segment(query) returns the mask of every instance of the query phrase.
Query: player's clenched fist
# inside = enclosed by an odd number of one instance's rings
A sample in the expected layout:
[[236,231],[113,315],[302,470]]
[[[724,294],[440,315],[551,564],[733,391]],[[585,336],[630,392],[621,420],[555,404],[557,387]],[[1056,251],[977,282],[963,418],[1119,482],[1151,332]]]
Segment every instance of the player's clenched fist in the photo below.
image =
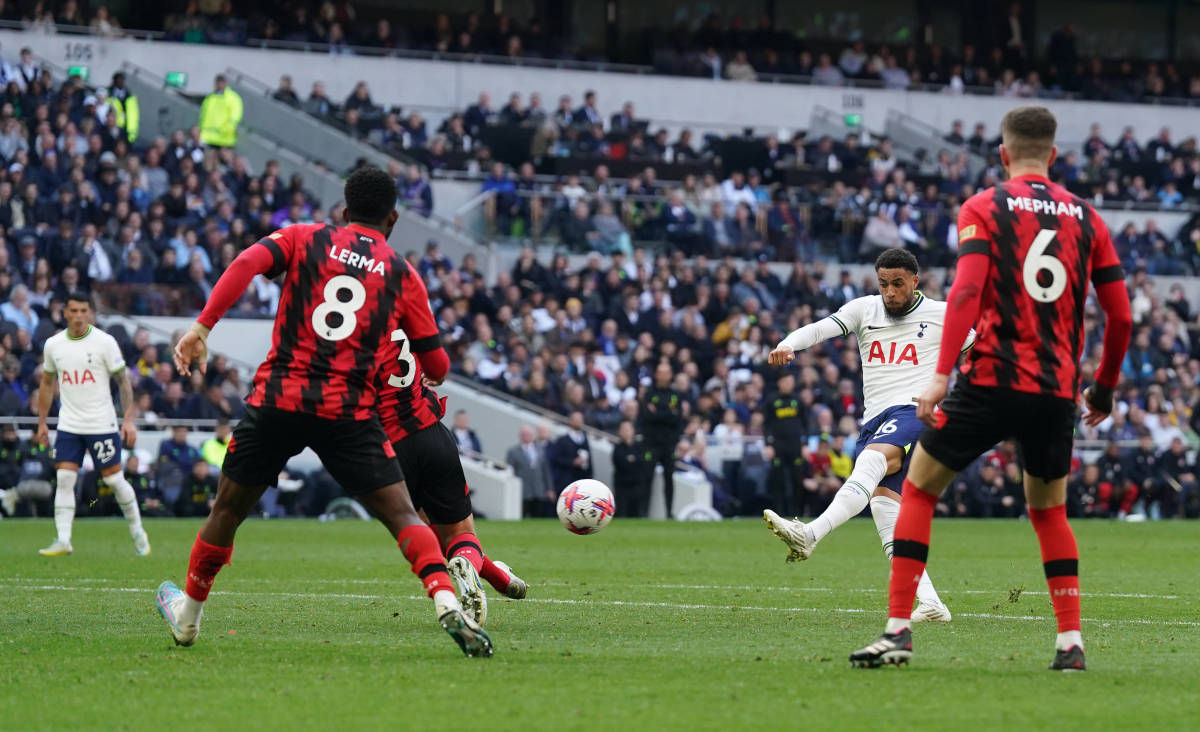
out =
[[1089,410],[1084,417],[1085,424],[1092,427],[1099,425],[1111,414],[1113,407],[1114,390],[1095,383],[1083,391],[1084,402]]
[[781,345],[769,353],[768,358],[769,365],[774,367],[785,366],[795,359],[795,355],[794,351],[790,346]]

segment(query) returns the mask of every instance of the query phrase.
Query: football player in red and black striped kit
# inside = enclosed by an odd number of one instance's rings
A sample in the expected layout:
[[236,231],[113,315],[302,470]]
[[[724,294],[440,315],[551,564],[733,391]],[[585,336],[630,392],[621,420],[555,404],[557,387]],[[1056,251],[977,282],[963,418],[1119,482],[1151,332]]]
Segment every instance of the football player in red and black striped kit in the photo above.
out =
[[[1084,332],[1083,315],[1090,281],[1107,319],[1101,363],[1083,395],[1088,411],[1083,421],[1094,426],[1109,414],[1132,327],[1129,301],[1122,270],[1105,224],[1087,203],[1047,179],[1048,169],[1055,157],[1056,120],[1048,108],[1032,106],[1012,109],[1003,119],[1001,153],[1009,181],[971,197],[961,208],[958,223],[960,253],[934,381],[918,399],[918,415],[930,425],[921,436],[904,483],[889,584],[889,620],[881,639],[849,656],[852,664],[861,667],[908,663],[912,654],[910,616],[916,585],[926,565],[932,516],[938,498],[956,474],[999,441],[1014,437],[1020,446],[1030,518],[1037,535],[1058,629],[1053,670],[1083,671],[1085,667],[1081,632],[1077,546],[1065,512],[1066,487],[1076,415]],[[971,325],[978,330],[974,348],[951,394],[935,413],[946,394],[948,377]]]
[[492,560],[484,554],[476,533],[469,491],[455,438],[441,420],[445,414],[445,401],[433,389],[444,380],[445,370],[426,374],[425,360],[413,357],[426,345],[420,340],[410,340],[404,330],[396,330],[379,356],[380,367],[377,374],[378,408],[382,424],[407,480],[407,486],[414,506],[432,526],[444,549],[450,574],[459,587],[460,601],[466,613],[481,625],[486,621],[487,605],[480,578],[487,580],[497,591],[513,599],[524,599],[529,586],[504,563]]
[[410,500],[401,469],[375,411],[378,348],[397,332],[411,338],[409,350],[431,376],[443,378],[449,367],[421,278],[386,242],[397,219],[395,181],[380,168],[363,167],[352,173],[345,183],[346,227],[299,223],[274,232],[242,252],[217,282],[201,315],[175,348],[175,365],[186,377],[194,361],[204,371],[208,333],[257,275],[285,276],[269,355],[256,372],[245,415],[235,429],[222,468],[217,498],[192,548],[185,592],[167,580],[158,589],[158,606],[178,644],[191,645],[197,637],[203,607],[218,570],[230,561],[236,530],[291,457],[310,446],[332,476],[390,531],[434,602],[439,622],[468,656],[491,656],[493,647],[487,635],[459,606],[436,534],[420,519]]

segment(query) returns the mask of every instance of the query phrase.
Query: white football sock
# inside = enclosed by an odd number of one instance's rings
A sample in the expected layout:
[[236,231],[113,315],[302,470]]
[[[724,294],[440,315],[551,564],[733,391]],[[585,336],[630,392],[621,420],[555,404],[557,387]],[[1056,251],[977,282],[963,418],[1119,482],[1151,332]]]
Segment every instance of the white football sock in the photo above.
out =
[[75,488],[77,473],[72,470],[58,469],[56,473],[56,490],[54,502],[54,513],[56,529],[59,542],[70,545],[72,534],[72,525],[75,514],[76,499]]
[[829,507],[818,517],[808,524],[814,542],[818,542],[839,526],[858,514],[866,507],[871,495],[887,473],[887,458],[880,452],[873,450],[865,450],[858,456],[851,474],[842,487],[835,495]]
[[[900,508],[900,503],[886,496],[874,496],[870,501],[872,517],[877,527],[877,532],[880,538],[884,552],[890,562],[892,558],[894,533],[895,526]],[[939,605],[943,604],[932,584],[927,572],[923,572],[917,586],[917,597],[920,602]]]
[[121,471],[109,476],[103,477],[104,482],[112,488],[117,502],[127,522],[131,537],[136,538],[143,530],[135,492]]
[[911,627],[911,620],[908,618],[893,618],[889,617],[887,623],[885,630],[885,634],[894,634]]
[[176,615],[176,619],[181,627],[198,623],[202,612],[204,603],[192,598],[184,592],[183,596],[184,600]]
[[1074,630],[1057,633],[1056,642],[1056,650],[1068,650],[1074,646],[1079,646],[1082,651],[1083,645],[1081,631]]

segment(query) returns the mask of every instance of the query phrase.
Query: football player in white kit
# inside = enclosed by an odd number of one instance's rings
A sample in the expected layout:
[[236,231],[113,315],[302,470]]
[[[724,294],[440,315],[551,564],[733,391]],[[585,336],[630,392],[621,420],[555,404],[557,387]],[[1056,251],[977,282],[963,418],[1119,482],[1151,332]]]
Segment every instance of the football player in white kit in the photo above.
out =
[[[43,375],[38,395],[39,420],[35,440],[45,446],[49,441],[47,418],[53,400],[55,381],[59,387],[61,406],[54,447],[57,484],[54,503],[57,538],[50,546],[38,552],[44,556],[64,556],[72,553],[71,536],[76,501],[75,484],[85,451],[89,452],[105,483],[111,487],[128,524],[136,555],[149,555],[151,548],[142,524],[134,490],[123,475],[121,461],[121,445],[132,447],[137,437],[132,419],[133,393],[122,353],[115,339],[92,325],[92,304],[86,295],[70,294],[67,299],[65,314],[69,327],[46,340],[44,351]],[[110,379],[116,379],[125,415],[118,433],[117,418],[110,389]]]
[[[763,512],[766,523],[790,548],[788,561],[806,560],[822,538],[869,506],[886,555],[891,560],[894,529],[899,511],[900,492],[911,451],[925,425],[916,417],[915,398],[932,379],[938,357],[946,303],[928,299],[916,288],[919,280],[917,259],[903,248],[886,250],[875,262],[880,295],[855,298],[831,316],[792,332],[769,355],[770,366],[784,366],[793,360],[796,352],[831,338],[856,334],[863,368],[865,408],[853,471],[827,509],[811,523],[785,519],[769,509]],[[911,619],[948,622],[952,617],[926,574],[921,577],[917,592],[919,603]],[[973,330],[963,350],[969,349],[974,340]]]

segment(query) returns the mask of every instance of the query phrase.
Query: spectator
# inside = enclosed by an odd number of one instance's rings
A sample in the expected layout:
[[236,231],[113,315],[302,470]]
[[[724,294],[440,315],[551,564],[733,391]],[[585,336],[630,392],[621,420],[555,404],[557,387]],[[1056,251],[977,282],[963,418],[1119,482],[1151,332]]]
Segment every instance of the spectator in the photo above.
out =
[[0,305],[0,315],[6,321],[30,333],[36,331],[39,321],[39,316],[30,305],[28,288],[22,283],[12,288],[7,301]]
[[841,70],[834,66],[831,58],[829,54],[823,53],[820,54],[817,67],[812,70],[813,83],[818,85],[835,86],[844,86],[845,78]]
[[300,108],[301,103],[299,98],[294,90],[292,77],[286,74],[281,76],[278,88],[272,93],[272,98],[294,108]]
[[592,128],[599,127],[603,133],[603,118],[597,108],[597,101],[596,92],[589,90],[584,94],[584,104],[575,111],[571,122],[576,126]]
[[618,442],[613,451],[613,489],[618,511],[621,516],[644,518],[648,517],[651,489],[651,482],[654,472],[653,454],[638,440],[633,422],[623,419],[618,428]]
[[743,49],[736,52],[733,60],[726,66],[725,75],[729,80],[738,81],[756,81],[757,77],[754,68],[749,62],[746,52]]
[[463,116],[462,121],[465,128],[471,135],[477,137],[485,126],[492,124],[496,121],[496,115],[491,106],[490,95],[485,92],[480,92],[477,103],[468,108]]
[[218,421],[212,437],[205,441],[201,447],[201,456],[209,465],[219,470],[223,463],[232,435],[232,430],[227,419]]
[[182,517],[203,517],[208,515],[215,501],[217,490],[217,480],[211,473],[211,465],[203,459],[196,459],[191,467],[189,475],[179,497],[174,506],[176,515]]
[[201,459],[200,453],[187,442],[189,427],[178,425],[172,429],[171,439],[162,441],[155,469],[155,481],[162,495],[164,504],[173,506],[183,493],[185,478],[190,475],[194,464]]
[[653,472],[661,465],[663,472],[663,483],[668,515],[673,515],[675,449],[688,414],[687,402],[672,386],[672,370],[669,363],[661,362],[654,368],[653,385],[646,390],[641,398],[638,412],[639,420],[637,432],[653,459],[648,469]]
[[199,121],[200,138],[203,143],[214,147],[231,148],[237,144],[237,129],[241,122],[243,114],[242,100],[236,91],[228,87],[227,81],[223,73],[215,76],[214,91],[205,98],[201,106]]
[[554,515],[554,508],[557,496],[544,446],[538,445],[534,440],[534,429],[528,425],[522,425],[519,431],[519,443],[508,450],[506,454],[506,462],[522,482],[523,512],[526,517],[550,517]]
[[325,88],[322,82],[317,81],[313,83],[309,98],[303,103],[303,110],[310,115],[319,118],[326,118],[331,117],[335,109],[334,105],[328,98],[325,93]]
[[417,213],[422,216],[427,218],[432,214],[433,202],[432,188],[425,178],[419,165],[411,164],[407,167],[405,179],[399,183],[398,188],[400,192],[400,204],[404,207]]
[[592,467],[590,445],[584,429],[584,417],[581,411],[572,411],[568,419],[568,430],[550,445],[547,451],[555,486],[564,487],[575,481],[592,477]]
[[452,431],[459,449],[469,451],[475,453],[482,453],[481,443],[474,430],[470,428],[469,417],[465,410],[458,410],[454,415]]

